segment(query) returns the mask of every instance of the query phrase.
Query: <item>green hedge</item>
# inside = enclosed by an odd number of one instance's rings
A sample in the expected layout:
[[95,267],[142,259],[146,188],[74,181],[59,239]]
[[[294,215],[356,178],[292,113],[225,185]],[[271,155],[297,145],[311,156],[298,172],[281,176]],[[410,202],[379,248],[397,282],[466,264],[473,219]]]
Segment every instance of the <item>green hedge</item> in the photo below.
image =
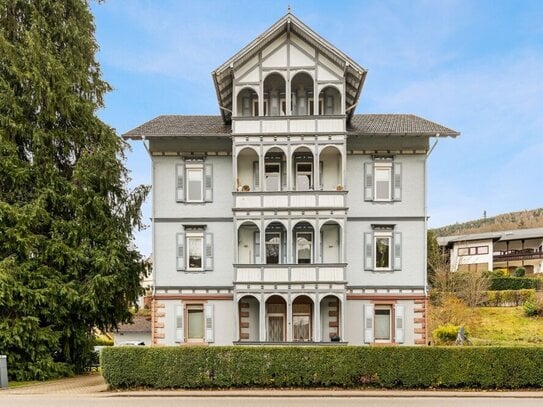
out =
[[491,280],[490,290],[507,290],[530,289],[537,289],[539,285],[541,285],[542,280],[538,278],[516,277],[493,277]]
[[536,289],[519,289],[517,290],[504,290],[486,291],[483,306],[490,306],[494,307],[499,306],[522,306],[526,302],[535,300],[536,296]]
[[344,387],[349,388],[361,386],[395,388],[532,388],[543,387],[543,347],[373,347],[351,346],[307,347],[243,347],[239,346],[213,347],[122,347],[103,348],[101,356],[102,375],[112,388],[146,387],[153,388],[241,388],[248,387],[271,388],[298,387]]

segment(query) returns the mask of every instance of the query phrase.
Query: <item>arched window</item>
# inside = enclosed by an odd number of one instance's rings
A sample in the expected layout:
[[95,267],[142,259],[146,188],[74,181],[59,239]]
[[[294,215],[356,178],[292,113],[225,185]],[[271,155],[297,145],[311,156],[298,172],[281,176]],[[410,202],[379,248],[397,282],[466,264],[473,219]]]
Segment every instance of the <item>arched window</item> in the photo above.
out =
[[265,78],[264,83],[264,101],[263,112],[264,116],[282,116],[286,114],[286,101],[285,97],[286,93],[286,83],[283,77],[277,73],[272,73]]
[[314,83],[312,77],[308,74],[304,72],[295,74],[291,81],[291,110],[293,116],[297,116],[314,115]]

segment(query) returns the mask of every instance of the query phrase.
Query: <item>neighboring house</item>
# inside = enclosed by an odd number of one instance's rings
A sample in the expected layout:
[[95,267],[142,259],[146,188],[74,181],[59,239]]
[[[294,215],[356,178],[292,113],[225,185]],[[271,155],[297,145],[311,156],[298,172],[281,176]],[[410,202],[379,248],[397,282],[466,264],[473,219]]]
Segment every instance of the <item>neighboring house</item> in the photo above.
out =
[[543,273],[543,228],[533,228],[531,229],[524,229],[453,236],[437,237],[438,244],[449,253],[451,271],[482,271],[500,269],[506,269],[513,271],[519,267],[524,267],[528,273]]
[[134,315],[132,324],[121,324],[116,332],[113,332],[114,345],[117,346],[124,343],[143,341],[147,345],[152,345],[152,339],[151,335],[152,331],[152,320],[151,316]]
[[153,343],[158,345],[284,343],[427,344],[426,311],[426,165],[430,137],[455,137],[460,133],[411,114],[354,115],[367,71],[289,13],[212,73],[221,116],[160,116],[123,135],[127,139],[144,141],[152,160],[153,194],[154,289],[153,302]]

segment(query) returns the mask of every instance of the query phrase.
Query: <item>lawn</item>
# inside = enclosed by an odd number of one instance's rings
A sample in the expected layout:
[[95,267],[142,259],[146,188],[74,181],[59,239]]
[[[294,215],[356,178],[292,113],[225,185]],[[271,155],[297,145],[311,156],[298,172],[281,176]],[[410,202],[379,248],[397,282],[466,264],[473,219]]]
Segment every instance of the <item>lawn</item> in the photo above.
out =
[[525,317],[522,307],[479,307],[473,310],[477,315],[478,324],[472,331],[471,340],[474,345],[495,345],[510,346],[543,345],[543,318],[539,317]]

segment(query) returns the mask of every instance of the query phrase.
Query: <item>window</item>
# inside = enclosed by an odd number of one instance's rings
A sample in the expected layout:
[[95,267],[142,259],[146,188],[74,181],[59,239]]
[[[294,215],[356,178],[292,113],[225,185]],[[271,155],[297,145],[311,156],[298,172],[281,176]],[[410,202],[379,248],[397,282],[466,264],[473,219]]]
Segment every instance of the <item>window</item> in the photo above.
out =
[[299,303],[293,303],[293,314],[292,318],[293,330],[293,341],[311,341],[311,304]]
[[204,309],[203,305],[187,305],[187,341],[203,341],[205,333],[204,314]]
[[312,167],[313,167],[311,162],[297,162],[296,165],[296,190],[301,191],[307,191],[313,189],[312,171]]
[[281,186],[280,163],[265,163],[265,183],[267,191],[279,191]]
[[387,342],[391,341],[391,325],[391,306],[387,305],[375,305],[374,328],[374,338],[376,342],[382,341],[383,342]]
[[312,255],[313,253],[313,244],[312,240],[313,234],[310,232],[296,232],[296,242],[297,248],[296,252],[297,256],[297,264],[306,264],[313,263]]
[[204,202],[212,202],[212,185],[213,181],[212,164],[203,162],[203,158],[196,160],[188,160],[183,164],[176,165],[177,178],[176,187],[176,201],[193,203]]
[[458,251],[458,255],[460,256],[475,255],[484,255],[489,253],[489,247],[487,246],[478,246],[476,247],[469,247],[459,248]]
[[390,234],[386,235],[377,235],[373,238],[375,239],[374,245],[375,251],[374,255],[375,261],[375,270],[383,269],[387,270],[391,269],[391,252],[392,238]]
[[187,270],[191,271],[203,269],[203,265],[204,239],[202,234],[194,235],[187,235],[187,244],[188,248],[187,265]]
[[266,238],[265,245],[266,243],[266,264],[279,264],[281,256],[281,233],[271,232],[267,232],[265,236]]
[[377,158],[372,162],[367,162],[364,166],[364,201],[382,202],[400,201],[402,192],[402,168],[401,163],[394,161],[390,158]]

